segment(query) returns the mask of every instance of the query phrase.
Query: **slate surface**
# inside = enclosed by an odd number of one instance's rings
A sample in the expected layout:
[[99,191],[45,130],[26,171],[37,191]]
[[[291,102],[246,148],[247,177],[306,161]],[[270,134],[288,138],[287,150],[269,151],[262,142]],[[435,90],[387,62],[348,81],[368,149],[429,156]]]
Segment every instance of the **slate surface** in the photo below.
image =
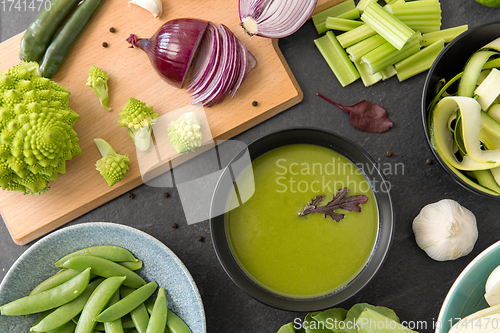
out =
[[[499,206],[497,201],[473,194],[454,182],[435,160],[431,166],[424,161],[433,156],[425,139],[421,121],[420,101],[425,78],[422,74],[403,83],[394,78],[365,89],[360,81],[343,89],[331,73],[312,42],[317,36],[310,20],[294,35],[281,40],[279,44],[304,93],[304,102],[253,128],[235,138],[246,143],[278,130],[301,126],[317,127],[343,135],[363,146],[384,169],[393,169],[398,162],[402,164],[397,173],[386,176],[391,185],[396,217],[395,236],[387,259],[380,272],[368,286],[354,297],[339,305],[346,308],[357,302],[366,302],[393,308],[403,321],[426,321],[428,329],[419,329],[420,332],[433,332],[432,327],[448,289],[466,265],[483,250],[500,239]],[[122,196],[75,220],[69,225],[91,221],[110,221],[129,225],[153,235],[173,250],[187,266],[199,287],[205,305],[209,332],[276,332],[280,326],[304,315],[272,309],[252,299],[232,283],[219,264],[212,246],[207,222],[187,226],[177,190],[170,188],[156,188],[143,185],[132,191],[134,199]],[[423,206],[444,198],[455,199],[474,213],[478,220],[479,238],[472,253],[465,257],[452,262],[435,262],[416,246],[410,223]],[[337,101],[349,105],[364,99],[380,104],[387,109],[395,125],[389,132],[381,135],[360,132],[351,126],[347,115],[315,96],[317,90]],[[441,0],[443,11],[443,28],[466,24],[472,27],[500,19],[500,9],[486,8],[472,0]],[[24,30],[37,13],[9,10],[1,0],[0,7],[1,37],[2,41]],[[12,242],[4,224],[0,222],[0,279],[4,276],[11,265],[29,246],[18,246]],[[169,228],[173,222],[180,224],[178,229]],[[393,152],[392,158],[385,157],[388,150]],[[169,192],[170,198],[163,198],[163,192]],[[205,236],[205,242],[198,242],[199,236]]]

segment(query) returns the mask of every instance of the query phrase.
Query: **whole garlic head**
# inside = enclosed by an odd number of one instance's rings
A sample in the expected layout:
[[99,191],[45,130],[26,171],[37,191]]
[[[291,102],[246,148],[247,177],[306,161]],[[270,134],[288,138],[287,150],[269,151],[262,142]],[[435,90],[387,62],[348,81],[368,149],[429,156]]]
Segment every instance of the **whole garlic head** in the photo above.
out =
[[440,201],[425,206],[415,218],[412,226],[416,241],[419,247],[425,251],[431,258],[438,261],[453,260],[471,253],[478,236],[476,219],[473,213],[459,204],[458,202],[448,199],[444,199]]

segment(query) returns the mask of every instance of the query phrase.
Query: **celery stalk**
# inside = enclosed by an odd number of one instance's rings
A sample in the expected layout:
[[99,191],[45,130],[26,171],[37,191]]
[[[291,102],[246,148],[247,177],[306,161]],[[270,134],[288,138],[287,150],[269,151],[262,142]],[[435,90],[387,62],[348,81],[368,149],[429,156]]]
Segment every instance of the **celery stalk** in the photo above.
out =
[[362,63],[359,61],[354,61],[354,63],[359,73],[363,83],[365,87],[371,86],[372,85],[382,80],[382,76],[381,73],[376,73],[372,75],[370,74],[370,70],[368,66],[364,63]]
[[416,32],[410,28],[400,20],[382,8],[378,3],[374,2],[368,6],[361,16],[361,20],[368,24],[373,29],[400,51],[408,41]]
[[391,4],[384,7],[390,13],[398,17],[400,16],[415,15],[420,15],[441,14],[441,7],[439,1],[432,1],[423,0],[419,1],[412,1],[403,3],[399,3]]
[[363,22],[359,21],[352,20],[333,17],[328,17],[325,24],[326,28],[332,30],[345,31],[349,31],[360,26],[364,24]]
[[354,61],[358,60],[364,55],[387,42],[382,36],[378,35],[373,36],[368,38],[346,49],[347,54],[348,53],[351,60]]
[[395,64],[395,67],[399,81],[403,81],[426,70],[428,70],[432,65],[434,61],[444,47],[444,40],[441,39],[429,46],[424,48],[416,53],[405,59]]
[[392,77],[398,73],[393,65],[391,65],[386,68],[382,70],[379,72],[382,76],[382,78],[384,81]]
[[348,11],[342,14],[337,16],[339,18],[354,20],[359,19],[360,17],[360,13],[358,9],[356,8],[353,9]]
[[376,34],[376,33],[371,27],[365,24],[357,28],[355,28],[336,37],[343,48],[347,48],[367,38]]
[[360,76],[353,63],[349,59],[347,55],[335,36],[332,31],[328,31],[325,36],[319,38],[313,41],[341,84],[344,87],[358,79]]
[[424,46],[427,46],[441,39],[442,39],[447,43],[448,43],[462,33],[468,30],[468,25],[461,25],[463,26],[459,26],[451,28],[445,29],[435,32],[427,33],[423,34],[423,38]]
[[426,26],[414,25],[411,28],[422,33],[429,33],[436,32],[440,30],[441,25]]
[[397,50],[394,46],[387,42],[375,49],[370,52],[361,58],[361,61],[365,63],[369,66],[371,74],[378,72],[406,58],[420,50],[420,40],[417,38],[412,38],[401,50]]
[[340,15],[344,14],[356,8],[355,3],[354,5],[354,0],[347,0],[314,15],[312,15],[312,20],[319,35],[327,31],[325,24],[328,17],[336,17]]
[[443,19],[441,14],[413,14],[411,15],[395,15],[396,17],[402,21],[434,21]]
[[372,3],[378,1],[376,0],[360,0],[357,6],[357,9],[362,12]]

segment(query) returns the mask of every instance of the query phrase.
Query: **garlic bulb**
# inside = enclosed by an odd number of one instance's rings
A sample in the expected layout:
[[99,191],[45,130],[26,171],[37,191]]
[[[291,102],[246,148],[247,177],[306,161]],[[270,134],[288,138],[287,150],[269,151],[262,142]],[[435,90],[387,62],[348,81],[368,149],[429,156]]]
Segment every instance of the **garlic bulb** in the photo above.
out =
[[139,6],[151,12],[155,18],[159,17],[162,13],[162,4],[161,0],[131,0],[130,2],[129,0],[129,5],[132,4]]
[[485,288],[485,296],[484,294],[485,299],[490,306],[500,305],[500,266],[498,266],[490,275],[486,283]]
[[438,261],[452,260],[466,255],[471,252],[478,237],[478,232],[476,223],[476,219],[473,213],[453,200],[448,199],[444,199],[440,201],[423,207],[420,213],[413,221],[413,229],[418,246],[422,249],[432,258]]

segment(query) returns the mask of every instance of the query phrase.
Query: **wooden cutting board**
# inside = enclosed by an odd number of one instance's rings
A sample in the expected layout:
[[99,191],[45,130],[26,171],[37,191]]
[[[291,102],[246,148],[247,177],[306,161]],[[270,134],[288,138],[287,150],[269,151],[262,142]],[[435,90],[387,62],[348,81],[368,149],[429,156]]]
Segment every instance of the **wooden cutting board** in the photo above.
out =
[[[54,79],[71,92],[70,105],[81,117],[74,128],[78,135],[83,153],[67,162],[67,173],[50,183],[50,191],[38,196],[0,190],[0,213],[14,241],[18,244],[25,244],[49,232],[143,183],[134,146],[125,129],[118,126],[119,113],[129,97],[134,97],[152,106],[161,116],[190,104],[191,100],[185,89],[175,89],[163,81],[152,68],[145,53],[137,48],[131,49],[125,40],[132,32],[141,38],[148,38],[165,22],[174,18],[188,17],[209,20],[216,24],[223,23],[230,28],[256,58],[259,63],[243,83],[234,99],[226,98],[222,104],[204,109],[212,138],[220,140],[228,139],[300,102],[303,96],[301,91],[278,47],[277,40],[255,37],[250,40],[239,26],[238,0],[163,0],[163,15],[155,20],[150,12],[136,6],[129,7],[126,0],[106,0],[101,8],[78,41],[63,67]],[[95,162],[101,157],[93,141],[94,137],[106,139],[119,154],[128,154],[131,160],[130,170],[125,179],[110,188],[95,168]],[[111,112],[104,111],[92,90],[85,85],[90,64],[104,69],[108,74]],[[19,62],[18,55],[22,33],[2,43],[0,47],[0,69],[2,73]],[[316,11],[326,8],[343,0],[319,0]],[[165,169],[170,163],[162,163],[156,170]],[[182,159],[172,156],[173,162],[179,163]],[[109,33],[109,27],[115,27],[116,33]],[[102,47],[103,42],[109,43],[107,48]],[[259,102],[257,107],[252,106],[253,101]]]

